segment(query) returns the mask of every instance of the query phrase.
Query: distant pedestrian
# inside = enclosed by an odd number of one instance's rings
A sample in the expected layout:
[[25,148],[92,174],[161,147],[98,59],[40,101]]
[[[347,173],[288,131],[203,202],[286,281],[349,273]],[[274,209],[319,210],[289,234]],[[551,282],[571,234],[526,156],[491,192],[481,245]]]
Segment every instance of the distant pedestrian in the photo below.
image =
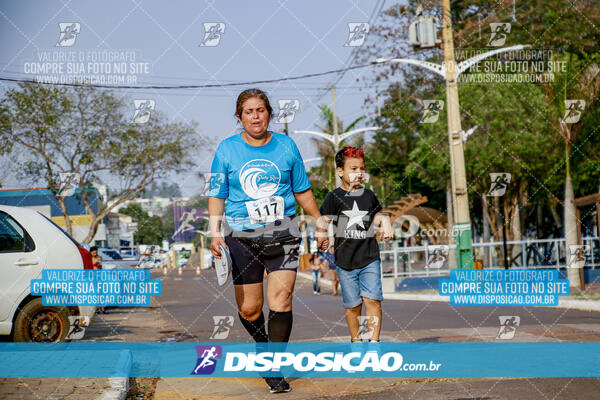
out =
[[320,280],[322,272],[323,262],[321,258],[317,253],[312,253],[310,260],[310,264],[312,273],[313,283],[313,294],[320,295]]
[[[92,257],[92,263],[93,269],[102,269],[102,260],[98,253],[98,249],[96,246],[92,246],[91,248],[90,246],[90,253]],[[96,312],[106,314],[106,311],[104,307],[98,307]]]
[[339,283],[339,279],[336,268],[334,247],[330,246],[329,250],[323,253],[325,261],[325,267],[328,272],[329,277],[332,282],[333,290],[332,294],[336,297],[339,293],[338,288]]

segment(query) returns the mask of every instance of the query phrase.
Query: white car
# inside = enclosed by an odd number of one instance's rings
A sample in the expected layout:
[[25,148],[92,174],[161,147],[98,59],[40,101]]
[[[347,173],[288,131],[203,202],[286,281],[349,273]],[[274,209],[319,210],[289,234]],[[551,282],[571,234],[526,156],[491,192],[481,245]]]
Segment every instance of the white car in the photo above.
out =
[[41,278],[42,269],[92,269],[92,261],[90,253],[74,240],[52,221],[33,209],[0,205],[0,335],[12,335],[14,341],[39,342],[55,342],[68,340],[72,321],[74,326],[83,327],[92,324],[96,306],[83,306],[55,307],[42,305],[41,298],[30,295],[30,280]]

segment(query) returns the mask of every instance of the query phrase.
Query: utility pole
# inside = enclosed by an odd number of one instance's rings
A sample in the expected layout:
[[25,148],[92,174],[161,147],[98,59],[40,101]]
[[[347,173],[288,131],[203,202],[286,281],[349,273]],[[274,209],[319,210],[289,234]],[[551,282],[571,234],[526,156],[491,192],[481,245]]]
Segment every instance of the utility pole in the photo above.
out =
[[339,150],[338,130],[337,117],[336,97],[335,90],[335,86],[332,86],[333,110],[333,142],[334,150],[333,169],[335,176],[335,182],[336,182],[335,186],[337,187],[341,186],[341,179],[337,173],[336,169],[335,160],[335,156]]
[[449,0],[442,0],[442,33],[445,67],[448,130],[451,170],[451,182],[454,216],[454,228],[456,232],[456,237],[458,268],[473,268],[473,256],[470,219],[463,147],[459,100],[457,86],[457,70],[455,61],[450,6]]

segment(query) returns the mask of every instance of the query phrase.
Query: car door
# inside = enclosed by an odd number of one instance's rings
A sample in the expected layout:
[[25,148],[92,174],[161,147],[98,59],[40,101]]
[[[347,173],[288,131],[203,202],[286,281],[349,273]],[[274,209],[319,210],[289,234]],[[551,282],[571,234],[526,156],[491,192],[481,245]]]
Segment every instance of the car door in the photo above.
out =
[[33,240],[26,230],[12,217],[4,211],[0,211],[0,322],[7,319],[11,310],[18,305],[17,301],[19,297],[25,290],[29,290],[30,284],[30,280],[37,277],[42,267],[42,260]]

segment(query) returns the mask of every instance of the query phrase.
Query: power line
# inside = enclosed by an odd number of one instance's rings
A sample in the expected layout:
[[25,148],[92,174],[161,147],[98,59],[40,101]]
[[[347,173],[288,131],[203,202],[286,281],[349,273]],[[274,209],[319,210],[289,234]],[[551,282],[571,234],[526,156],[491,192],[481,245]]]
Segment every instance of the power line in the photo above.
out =
[[244,86],[269,83],[288,81],[339,73],[343,71],[358,69],[371,66],[373,64],[365,64],[334,70],[291,77],[267,80],[259,80],[243,82],[237,82],[213,84],[193,85],[110,85],[94,84],[72,83],[63,83],[41,82],[32,80],[4,77],[0,77],[0,81],[22,83],[45,84],[60,86],[85,87],[90,87],[116,89],[154,89],[158,90],[167,89],[190,89],[213,88],[237,86]]
[[[315,103],[321,100],[331,87],[336,85],[343,78],[345,71],[351,69],[350,67],[354,62],[359,51],[360,47],[355,47],[349,55],[344,64],[345,68],[339,71],[340,73],[333,83],[327,85],[324,91],[317,96]],[[368,22],[371,27],[379,15],[385,4],[386,0],[380,0],[375,6],[370,17]]]

